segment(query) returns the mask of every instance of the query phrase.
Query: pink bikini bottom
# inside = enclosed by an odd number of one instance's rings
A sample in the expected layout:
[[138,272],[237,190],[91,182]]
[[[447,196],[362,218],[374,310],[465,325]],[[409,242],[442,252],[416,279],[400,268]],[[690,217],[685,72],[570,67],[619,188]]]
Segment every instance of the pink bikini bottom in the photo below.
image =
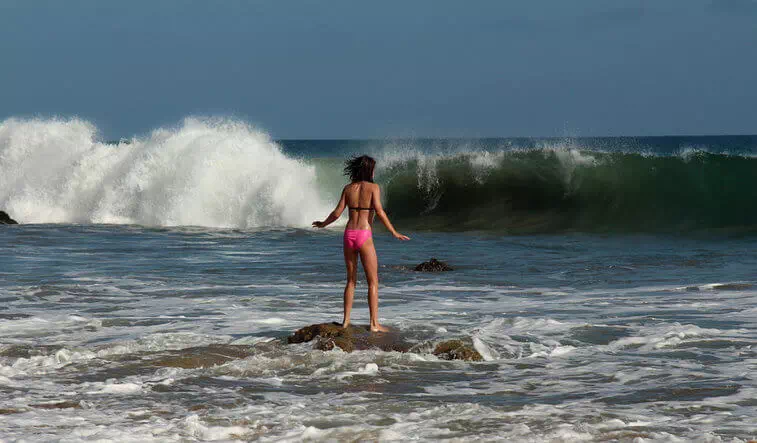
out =
[[355,250],[359,250],[362,245],[370,238],[371,238],[372,232],[370,229],[361,230],[357,229],[345,229],[344,234],[344,246]]

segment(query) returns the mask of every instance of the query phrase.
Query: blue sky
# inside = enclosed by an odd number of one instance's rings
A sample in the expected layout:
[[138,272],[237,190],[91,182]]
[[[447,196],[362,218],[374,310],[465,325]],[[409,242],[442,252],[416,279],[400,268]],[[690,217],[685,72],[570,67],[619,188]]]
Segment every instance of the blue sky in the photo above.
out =
[[689,0],[609,1],[605,0],[453,1],[247,1],[133,0],[126,2],[91,0],[46,1],[0,0],[0,119],[16,116],[78,116],[96,123],[106,138],[128,137],[179,122],[188,115],[232,116],[250,121],[279,138],[336,138],[418,136],[551,136],[729,134],[757,133],[757,0]]

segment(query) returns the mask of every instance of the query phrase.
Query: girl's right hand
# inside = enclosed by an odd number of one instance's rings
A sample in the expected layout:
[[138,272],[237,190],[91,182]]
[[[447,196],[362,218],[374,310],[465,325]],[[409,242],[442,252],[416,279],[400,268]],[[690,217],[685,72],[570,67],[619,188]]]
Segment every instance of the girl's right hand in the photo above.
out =
[[397,239],[402,241],[406,241],[410,240],[410,237],[404,235],[397,232],[392,235]]

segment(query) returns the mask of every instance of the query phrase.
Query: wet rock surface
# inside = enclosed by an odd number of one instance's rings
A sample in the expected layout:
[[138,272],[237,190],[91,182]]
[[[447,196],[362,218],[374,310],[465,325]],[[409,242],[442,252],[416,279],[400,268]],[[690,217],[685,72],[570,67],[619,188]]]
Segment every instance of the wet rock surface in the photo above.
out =
[[431,258],[429,261],[421,263],[412,270],[419,272],[442,272],[455,270],[446,263],[438,260],[435,258]]
[[440,343],[434,348],[433,354],[440,358],[447,360],[483,361],[483,358],[479,352],[471,345],[467,344],[461,340],[449,340]]
[[2,211],[0,211],[0,224],[19,224],[9,216],[6,212]]
[[347,352],[351,352],[355,350],[380,349],[384,351],[408,352],[413,345],[404,340],[397,331],[391,331],[384,333],[372,333],[368,326],[352,325],[343,329],[339,323],[324,323],[307,326],[296,331],[292,336],[288,337],[287,342],[291,344],[314,341],[316,349],[329,350],[338,347]]
[[[388,352],[392,351],[399,352],[412,352],[420,347],[411,343],[395,330],[384,333],[372,333],[368,326],[356,325],[351,325],[347,328],[343,328],[337,323],[324,323],[303,327],[286,339],[289,344],[308,342],[314,342],[314,349],[327,350],[339,348],[346,352],[358,350],[378,349]],[[447,360],[483,361],[482,356],[476,351],[472,345],[460,340],[450,340],[437,344],[433,351],[434,356]]]

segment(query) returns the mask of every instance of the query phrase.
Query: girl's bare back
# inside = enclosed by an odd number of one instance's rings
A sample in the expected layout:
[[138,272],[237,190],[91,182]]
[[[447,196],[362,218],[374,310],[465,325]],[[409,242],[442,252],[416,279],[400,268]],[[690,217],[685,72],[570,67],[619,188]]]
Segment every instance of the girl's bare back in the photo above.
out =
[[349,209],[348,214],[349,219],[346,228],[349,229],[372,229],[372,225],[375,207],[373,203],[376,184],[364,181],[362,182],[356,182],[346,185],[343,191],[346,205]]

